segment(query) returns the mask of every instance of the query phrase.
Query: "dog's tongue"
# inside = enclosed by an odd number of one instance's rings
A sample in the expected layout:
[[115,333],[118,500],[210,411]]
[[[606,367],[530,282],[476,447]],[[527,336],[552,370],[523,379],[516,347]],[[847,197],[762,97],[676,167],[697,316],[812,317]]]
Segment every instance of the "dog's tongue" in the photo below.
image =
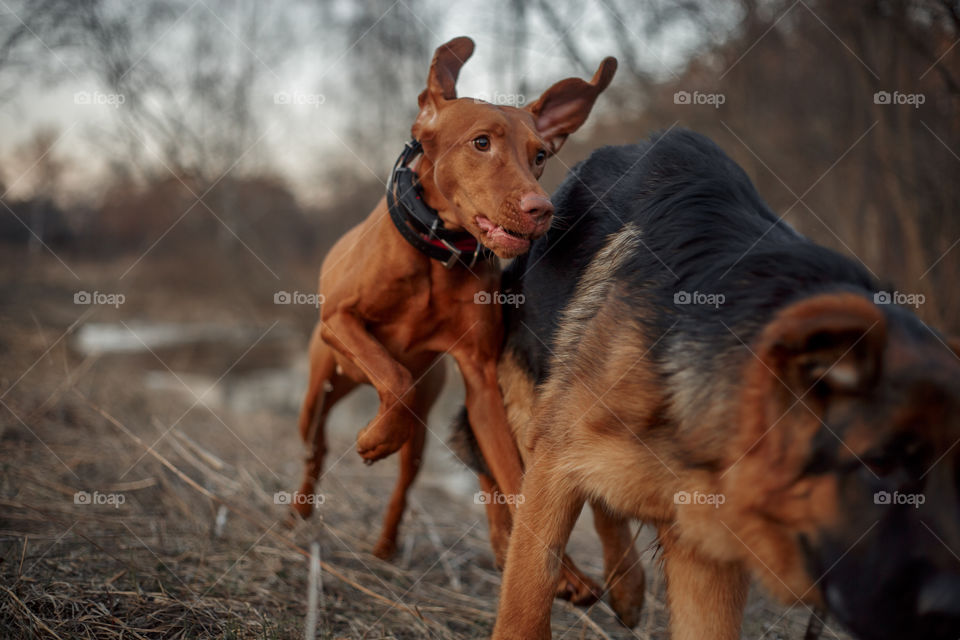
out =
[[514,236],[505,231],[503,227],[494,223],[484,216],[477,216],[476,221],[481,230],[485,233],[490,242],[507,249],[524,250],[529,246],[530,241],[526,239]]

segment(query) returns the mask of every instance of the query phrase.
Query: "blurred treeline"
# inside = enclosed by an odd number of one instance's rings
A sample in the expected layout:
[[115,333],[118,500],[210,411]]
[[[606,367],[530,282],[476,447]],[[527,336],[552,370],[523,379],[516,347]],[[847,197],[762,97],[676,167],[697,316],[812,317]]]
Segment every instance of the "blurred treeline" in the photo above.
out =
[[[854,256],[901,291],[926,295],[920,314],[935,324],[960,333],[960,298],[951,284],[960,266],[960,179],[960,46],[960,0],[602,0],[502,0],[482,3],[374,0],[355,2],[109,2],[105,0],[8,0],[10,11],[0,15],[0,108],[14,108],[26,79],[54,88],[63,85],[122,95],[125,101],[92,129],[96,162],[106,167],[95,184],[66,188],[77,158],[59,149],[60,130],[38,125],[27,141],[0,147],[0,242],[94,258],[144,254],[243,264],[243,274],[286,269],[286,263],[316,267],[326,249],[377,202],[389,164],[407,135],[434,46],[460,33],[497,39],[498,48],[479,49],[469,64],[487,69],[491,91],[536,93],[564,75],[589,76],[603,55],[615,55],[622,65],[612,88],[600,101],[591,128],[573,137],[544,179],[552,189],[571,165],[601,144],[627,143],[672,126],[690,127],[713,137],[746,168],[771,206],[814,239]],[[297,69],[307,69],[309,86],[320,86],[328,102],[311,116],[324,129],[325,143],[305,147],[296,128],[267,136],[272,122],[286,118],[270,98]],[[723,95],[721,106],[676,104],[676,92]],[[563,63],[542,73],[534,55],[546,48]],[[922,104],[884,104],[876,93],[922,97]],[[290,167],[306,167],[314,179],[292,178]]]

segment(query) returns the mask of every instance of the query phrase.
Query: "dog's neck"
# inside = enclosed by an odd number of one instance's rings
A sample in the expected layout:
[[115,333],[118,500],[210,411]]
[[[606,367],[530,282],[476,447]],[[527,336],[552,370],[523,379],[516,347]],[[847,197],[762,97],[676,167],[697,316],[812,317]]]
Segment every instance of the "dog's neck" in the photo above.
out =
[[443,223],[445,228],[455,231],[462,230],[463,226],[454,212],[454,206],[440,191],[434,180],[434,162],[423,153],[411,163],[410,167],[418,177],[421,187],[425,204],[436,211]]

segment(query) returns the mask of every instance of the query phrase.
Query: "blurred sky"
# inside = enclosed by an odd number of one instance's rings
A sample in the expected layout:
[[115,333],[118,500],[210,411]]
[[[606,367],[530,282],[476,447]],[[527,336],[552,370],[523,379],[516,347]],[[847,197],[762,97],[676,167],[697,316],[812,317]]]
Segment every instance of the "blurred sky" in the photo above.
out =
[[[195,64],[183,58],[185,28],[207,11],[215,16],[213,37],[224,39],[236,55],[255,54],[261,78],[254,90],[253,108],[258,111],[259,141],[252,153],[268,155],[270,162],[306,202],[321,200],[324,188],[319,179],[324,164],[353,153],[350,126],[363,126],[357,122],[356,95],[346,90],[355,74],[363,74],[356,39],[349,40],[321,20],[308,2],[297,0],[267,4],[269,12],[285,12],[293,31],[289,46],[296,47],[278,64],[269,64],[242,37],[238,16],[230,3],[216,4],[199,0],[188,5],[172,26],[152,41],[137,42],[144,56],[169,57],[170,64]],[[478,44],[474,56],[462,70],[458,87],[461,96],[516,92],[524,75],[532,92],[539,93],[553,82],[569,75],[588,75],[584,70],[573,68],[559,40],[537,11],[530,11],[522,71],[503,65],[516,51],[509,34],[503,33],[507,0],[475,1],[424,0],[414,13],[403,0],[396,1],[379,17],[382,22],[412,18],[426,25],[430,35],[429,49],[457,35],[470,35]],[[52,83],[44,79],[26,77],[11,101],[0,105],[0,158],[6,157],[40,125],[54,125],[63,136],[55,147],[62,156],[79,161],[71,174],[65,177],[66,190],[81,198],[104,180],[119,109],[127,108],[122,104],[77,104],[77,94],[106,95],[111,92],[79,57],[72,57],[69,51],[48,52],[63,73],[62,82]],[[698,33],[682,22],[656,32],[656,37],[643,37],[643,20],[634,14],[624,20],[638,49],[639,65],[663,77],[674,73],[699,42]],[[615,52],[609,41],[609,7],[601,0],[565,5],[564,17],[575,29],[577,47],[594,68],[601,58]],[[335,20],[348,19],[357,6],[349,2],[335,2],[329,14]],[[323,98],[300,98],[305,104],[276,104],[276,95],[283,92],[295,96],[319,96]],[[421,87],[410,87],[407,93],[395,99],[412,106]],[[0,2],[0,18],[18,19],[10,5]],[[389,158],[404,140],[383,140]],[[373,173],[382,174],[386,167],[364,163]],[[363,38],[377,38],[376,22]],[[422,60],[422,78],[426,78],[429,59]],[[629,82],[629,77],[622,72],[614,82]],[[8,170],[8,185],[18,177]]]

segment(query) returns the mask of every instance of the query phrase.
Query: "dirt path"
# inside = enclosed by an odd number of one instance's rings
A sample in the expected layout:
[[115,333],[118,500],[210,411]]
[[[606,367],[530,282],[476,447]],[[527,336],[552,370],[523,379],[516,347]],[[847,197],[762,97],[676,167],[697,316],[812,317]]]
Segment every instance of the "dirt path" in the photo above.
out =
[[[370,555],[396,471],[393,459],[366,468],[353,451],[353,435],[375,412],[375,393],[361,389],[334,411],[320,517],[289,530],[284,524],[286,509],[275,496],[296,486],[303,454],[295,432],[296,410],[306,371],[301,355],[311,312],[261,304],[241,313],[213,298],[186,299],[177,291],[152,290],[150,303],[134,298],[117,308],[74,304],[76,281],[44,261],[28,277],[17,267],[0,273],[0,352],[4,365],[0,380],[0,635],[5,638],[303,638],[310,544],[318,543],[322,585],[318,617],[320,638],[486,638],[492,627],[499,581],[488,546],[483,508],[472,500],[475,484],[446,447],[447,425],[463,395],[454,383],[431,415],[427,460],[403,528],[400,550],[391,564]],[[620,628],[605,603],[583,612],[558,602],[554,608],[554,638],[666,638],[663,585],[648,532],[638,535],[648,573],[648,608],[637,630]],[[801,604],[790,610],[753,595],[748,608],[743,638],[801,638],[809,613]],[[590,574],[601,576],[599,548],[586,512],[574,534],[570,553]],[[93,265],[80,275],[94,283],[103,269]],[[197,305],[213,309],[198,316]]]

